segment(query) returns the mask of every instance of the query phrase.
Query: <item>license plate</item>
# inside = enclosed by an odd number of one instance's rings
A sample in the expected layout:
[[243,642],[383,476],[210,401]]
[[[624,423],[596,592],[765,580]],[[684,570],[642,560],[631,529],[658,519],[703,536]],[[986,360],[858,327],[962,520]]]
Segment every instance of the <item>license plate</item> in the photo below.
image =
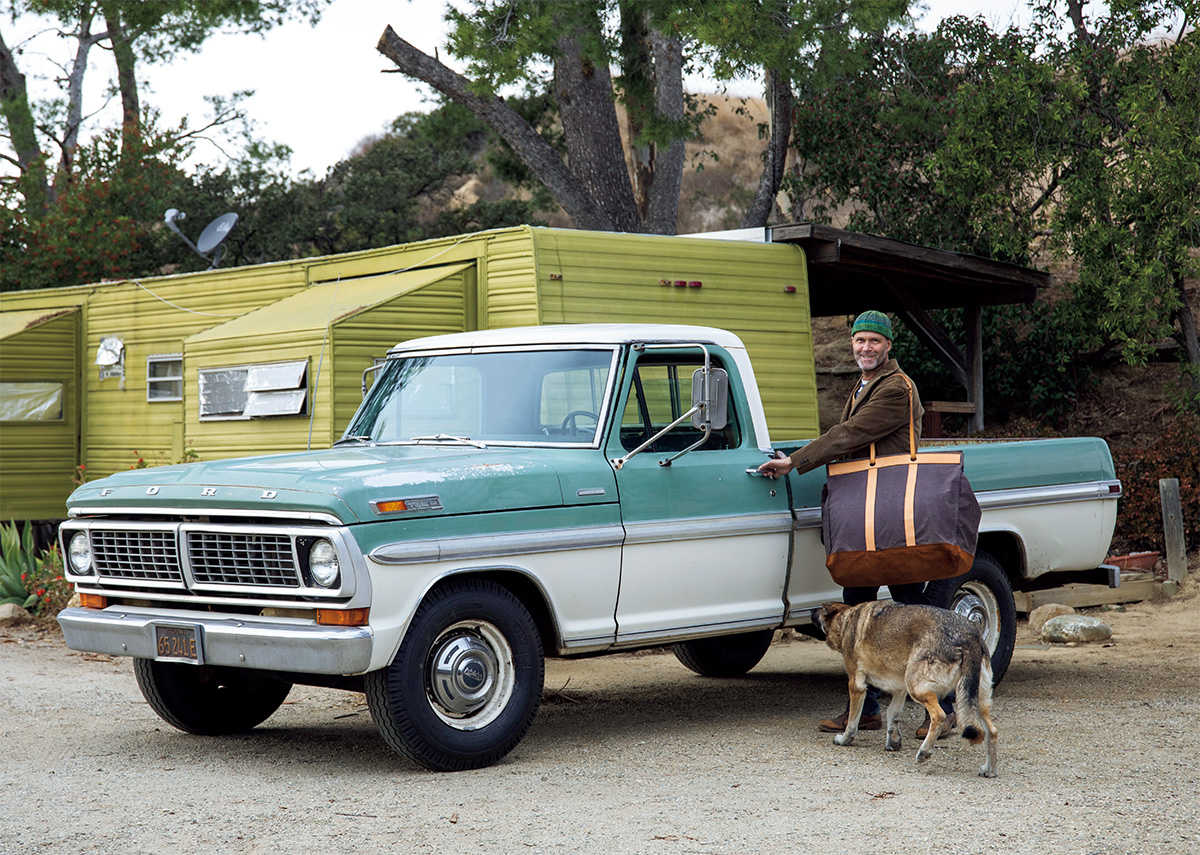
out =
[[202,660],[198,629],[193,626],[173,626],[155,625],[156,658],[201,664]]

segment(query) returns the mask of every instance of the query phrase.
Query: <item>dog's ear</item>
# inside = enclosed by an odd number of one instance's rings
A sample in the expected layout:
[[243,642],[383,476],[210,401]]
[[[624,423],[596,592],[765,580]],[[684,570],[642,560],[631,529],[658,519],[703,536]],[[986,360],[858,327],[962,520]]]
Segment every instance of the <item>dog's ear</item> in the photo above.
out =
[[820,627],[827,635],[829,625],[835,616],[849,607],[847,604],[839,602],[825,603],[819,610],[817,616]]

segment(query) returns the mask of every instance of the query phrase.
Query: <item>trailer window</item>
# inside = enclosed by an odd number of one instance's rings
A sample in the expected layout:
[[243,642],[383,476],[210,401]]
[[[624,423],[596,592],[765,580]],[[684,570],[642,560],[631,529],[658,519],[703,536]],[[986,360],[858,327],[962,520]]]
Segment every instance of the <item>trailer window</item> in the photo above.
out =
[[0,422],[32,422],[59,421],[63,419],[63,384],[56,382],[0,382]]
[[272,416],[305,415],[307,399],[307,359],[293,362],[263,364],[199,370],[200,420],[246,419]]
[[147,402],[157,402],[181,401],[183,396],[183,370],[182,355],[177,353],[152,355],[147,358]]

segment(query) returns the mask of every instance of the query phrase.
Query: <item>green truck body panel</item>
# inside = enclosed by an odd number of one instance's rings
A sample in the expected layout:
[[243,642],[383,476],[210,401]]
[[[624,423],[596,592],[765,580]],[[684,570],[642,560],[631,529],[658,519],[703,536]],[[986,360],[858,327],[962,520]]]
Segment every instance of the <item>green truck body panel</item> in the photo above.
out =
[[[1115,480],[1115,469],[1108,446],[1103,439],[1092,437],[1070,437],[1026,441],[943,443],[935,445],[936,450],[962,450],[964,454],[964,470],[975,492]],[[797,507],[815,507],[821,504],[821,489],[825,479],[824,466],[800,475],[790,475]],[[787,453],[796,450],[802,443],[773,443],[775,448]]]

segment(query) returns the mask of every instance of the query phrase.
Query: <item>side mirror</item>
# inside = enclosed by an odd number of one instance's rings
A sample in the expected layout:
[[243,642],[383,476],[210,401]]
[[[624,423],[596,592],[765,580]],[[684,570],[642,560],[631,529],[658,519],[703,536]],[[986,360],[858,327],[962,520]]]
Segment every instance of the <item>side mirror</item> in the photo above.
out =
[[[720,368],[710,368],[709,373],[709,398],[707,408],[697,409],[691,419],[694,428],[703,429],[706,415],[711,430],[720,430],[726,428],[728,421],[728,394],[729,384],[727,371]],[[703,368],[694,371],[692,378],[692,406],[695,407],[705,401],[705,372]]]

